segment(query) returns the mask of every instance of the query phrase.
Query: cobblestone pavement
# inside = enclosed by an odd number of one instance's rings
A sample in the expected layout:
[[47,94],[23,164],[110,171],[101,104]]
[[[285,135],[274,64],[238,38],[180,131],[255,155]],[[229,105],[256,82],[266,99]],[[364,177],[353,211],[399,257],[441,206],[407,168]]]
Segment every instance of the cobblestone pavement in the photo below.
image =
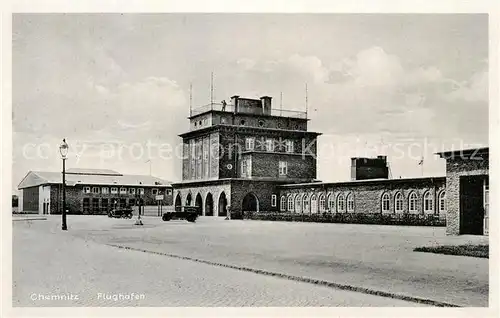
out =
[[[412,252],[414,247],[441,244],[486,243],[488,237],[474,236],[446,237],[443,228],[383,226],[245,221],[234,220],[226,221],[219,218],[202,217],[195,224],[182,221],[163,222],[158,218],[144,218],[144,227],[138,228],[133,226],[134,220],[120,220],[99,216],[70,216],[68,220],[70,228],[67,235],[79,237],[88,241],[129,247],[183,256],[232,265],[241,266],[304,277],[308,277],[343,284],[464,306],[488,306],[488,260],[475,258]],[[59,233],[60,218],[53,216],[38,226],[48,232]]]
[[[246,272],[163,256],[115,248],[73,236],[77,231],[73,226],[67,233],[54,228],[57,222],[43,221],[13,222],[13,307],[50,306],[158,306],[166,307],[185,306],[193,307],[272,306],[416,306],[417,304],[388,298],[341,290]],[[115,220],[108,223],[116,228],[112,232],[128,228],[128,223]],[[143,230],[152,229],[146,226]]]

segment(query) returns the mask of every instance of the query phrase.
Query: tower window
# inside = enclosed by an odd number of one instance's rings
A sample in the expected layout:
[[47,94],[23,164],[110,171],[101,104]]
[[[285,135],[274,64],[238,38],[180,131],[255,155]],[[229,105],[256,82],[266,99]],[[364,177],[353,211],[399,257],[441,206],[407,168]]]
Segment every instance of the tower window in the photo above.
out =
[[241,125],[245,125],[245,120],[241,120],[240,123]]
[[287,174],[287,162],[285,161],[279,161],[279,175],[282,176],[286,176]]
[[274,150],[274,140],[272,139],[267,139],[265,144],[266,146],[266,151],[271,152],[275,151]]
[[258,123],[260,127],[263,127],[264,123],[262,120],[258,120],[260,121]]
[[247,137],[245,140],[245,146],[246,150],[254,150],[255,140],[255,138],[251,137]]

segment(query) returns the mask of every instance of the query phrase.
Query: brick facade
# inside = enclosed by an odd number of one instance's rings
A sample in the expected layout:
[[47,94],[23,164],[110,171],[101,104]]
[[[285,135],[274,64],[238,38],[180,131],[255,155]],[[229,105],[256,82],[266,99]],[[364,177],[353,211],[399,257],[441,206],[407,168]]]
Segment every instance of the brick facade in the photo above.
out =
[[[423,214],[432,214],[445,219],[445,211],[439,209],[438,199],[440,194],[445,191],[446,185],[444,176],[439,178],[427,178],[380,180],[355,182],[324,183],[284,186],[279,187],[279,194],[278,201],[281,211],[310,214],[327,212],[328,213],[363,213],[367,214],[380,213]],[[424,211],[424,196],[428,191],[432,200],[432,210]],[[413,192],[416,196],[415,210],[410,211],[410,196]],[[388,210],[384,211],[382,207],[382,198],[385,194],[388,199]],[[396,210],[396,198],[397,194],[402,202],[400,210]],[[305,195],[309,207],[305,212],[303,208],[303,199]],[[293,207],[291,212],[288,208],[289,197],[293,197]],[[351,211],[348,206],[347,200],[351,195],[353,204]],[[281,197],[285,197],[286,207],[281,207]],[[324,210],[319,201],[323,195],[325,202]],[[339,204],[339,196],[343,198],[343,204]],[[316,203],[311,202],[315,197]],[[317,208],[312,211],[313,205]]]
[[483,154],[484,155],[479,155],[472,159],[468,156],[451,156],[446,159],[446,182],[447,194],[446,198],[447,204],[447,213],[446,217],[447,227],[447,234],[452,235],[457,235],[461,234],[460,229],[460,177],[467,176],[483,176],[487,178],[489,171],[489,155]]
[[[172,205],[173,199],[172,191],[170,186],[152,186],[124,187],[114,184],[115,185],[103,186],[99,186],[99,193],[92,193],[92,188],[96,186],[88,185],[78,185],[66,187],[66,204],[70,214],[103,214],[107,213],[103,207],[103,199],[108,199],[108,212],[113,206],[114,199],[120,202],[120,200],[125,199],[127,205],[131,204],[132,199],[135,203],[138,198],[136,194],[130,194],[128,190],[131,188],[136,189],[136,193],[140,187],[144,189],[144,193],[141,197],[145,205],[156,205],[155,195],[153,193],[153,189],[158,189],[160,194],[164,195],[163,205]],[[62,210],[62,185],[52,185],[50,195],[51,197],[50,214],[61,214]],[[109,188],[114,187],[118,187],[118,194],[113,194],[110,191],[106,194],[100,193],[103,187]],[[98,204],[99,210],[91,209],[94,198],[98,200]],[[84,199],[88,199],[89,205],[89,211],[84,211]],[[91,187],[91,193],[84,193],[84,188],[87,186]],[[125,194],[120,194],[120,188],[125,188],[128,192]],[[169,195],[164,192],[169,189]]]

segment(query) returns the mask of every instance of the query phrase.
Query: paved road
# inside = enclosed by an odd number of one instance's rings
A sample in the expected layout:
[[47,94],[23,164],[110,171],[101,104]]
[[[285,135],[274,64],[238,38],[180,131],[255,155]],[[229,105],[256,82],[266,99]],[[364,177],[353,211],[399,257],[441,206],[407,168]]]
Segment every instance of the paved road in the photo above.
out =
[[[76,221],[74,217],[69,217],[70,231],[60,232],[58,220],[50,217],[48,221],[13,222],[13,306],[203,306],[389,306],[414,306],[418,304],[387,298],[354,292],[344,291],[302,282],[298,282],[158,255],[115,248],[95,242],[96,234],[82,228],[100,220],[100,232],[125,239],[123,235],[129,226],[130,220],[109,220],[105,218],[98,219],[90,217],[82,221]],[[142,235],[156,228],[146,226],[140,230]],[[182,226],[171,223],[171,228]]]

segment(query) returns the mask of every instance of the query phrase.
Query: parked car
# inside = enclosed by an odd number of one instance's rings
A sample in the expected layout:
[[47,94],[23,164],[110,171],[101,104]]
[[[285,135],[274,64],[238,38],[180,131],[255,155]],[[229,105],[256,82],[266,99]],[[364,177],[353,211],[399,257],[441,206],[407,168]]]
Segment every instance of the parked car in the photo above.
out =
[[167,212],[163,214],[162,219],[164,221],[169,221],[173,219],[185,219],[189,222],[195,222],[198,216],[200,208],[198,207],[186,206],[182,206],[184,207],[176,207],[176,211],[174,212]]
[[119,208],[113,209],[108,212],[108,217],[121,218],[132,218],[133,214],[133,211],[131,207],[128,207],[124,208]]

